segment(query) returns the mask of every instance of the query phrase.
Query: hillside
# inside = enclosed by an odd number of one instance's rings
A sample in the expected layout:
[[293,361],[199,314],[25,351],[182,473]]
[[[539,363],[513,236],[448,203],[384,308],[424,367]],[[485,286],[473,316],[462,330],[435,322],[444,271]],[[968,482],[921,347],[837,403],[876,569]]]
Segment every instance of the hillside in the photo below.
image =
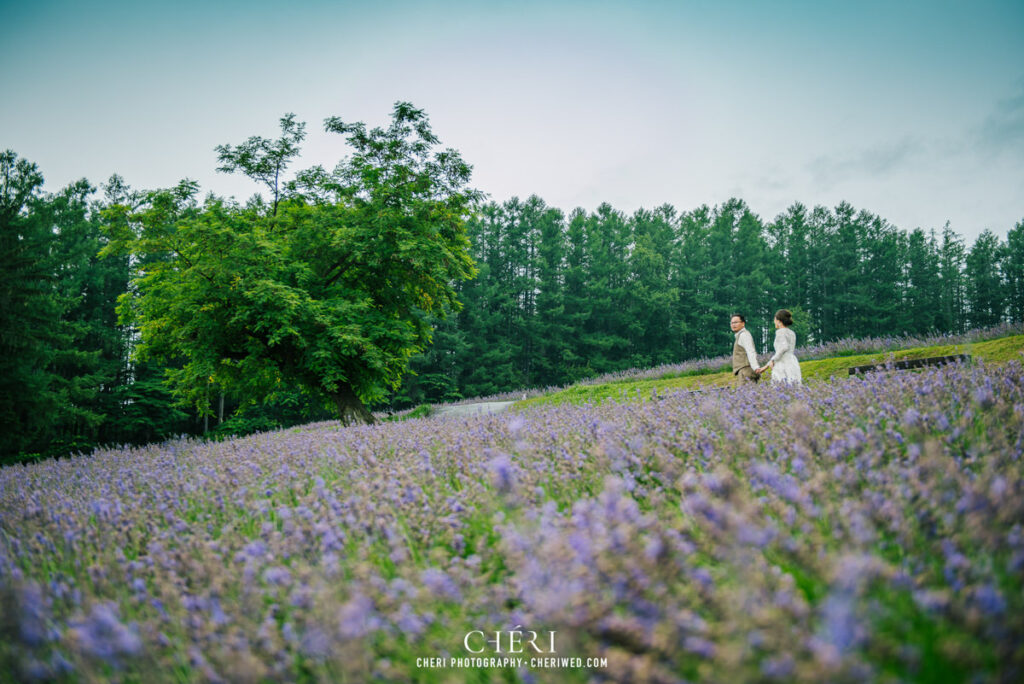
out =
[[348,428],[329,422],[215,442],[188,439],[0,469],[0,680],[167,682],[247,681],[540,682],[630,681],[634,682],[1019,681],[1024,673],[1024,533],[1024,377],[1019,336],[977,344],[969,350],[980,362],[845,380],[841,368],[865,358],[822,359],[804,387],[725,387],[719,392],[669,391],[673,388],[716,386],[715,374],[664,379],[655,402],[628,382],[614,384],[634,400],[532,405],[515,414],[444,417]]
[[[970,355],[975,362],[1000,363],[1019,359],[1024,349],[1024,335],[1012,335],[1002,338],[973,343],[939,345],[868,354],[847,355],[800,362],[804,381],[809,383],[847,378],[849,369],[858,366],[896,361],[963,354]],[[696,391],[730,386],[734,380],[727,366],[719,372],[696,371],[673,377],[643,380],[621,380],[596,384],[581,384],[559,391],[519,401],[514,406],[519,409],[548,404],[597,402],[609,399],[620,401],[681,390]],[[768,380],[770,373],[763,380]]]

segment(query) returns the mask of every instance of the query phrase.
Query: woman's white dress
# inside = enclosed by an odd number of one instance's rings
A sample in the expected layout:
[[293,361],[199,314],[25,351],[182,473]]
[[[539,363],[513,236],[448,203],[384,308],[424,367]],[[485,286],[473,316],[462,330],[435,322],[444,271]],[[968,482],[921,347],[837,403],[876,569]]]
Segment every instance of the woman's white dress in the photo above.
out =
[[774,344],[775,354],[770,358],[774,364],[771,375],[771,382],[776,383],[785,382],[795,384],[800,384],[802,380],[801,372],[798,360],[795,354],[796,337],[794,332],[786,327],[777,328]]

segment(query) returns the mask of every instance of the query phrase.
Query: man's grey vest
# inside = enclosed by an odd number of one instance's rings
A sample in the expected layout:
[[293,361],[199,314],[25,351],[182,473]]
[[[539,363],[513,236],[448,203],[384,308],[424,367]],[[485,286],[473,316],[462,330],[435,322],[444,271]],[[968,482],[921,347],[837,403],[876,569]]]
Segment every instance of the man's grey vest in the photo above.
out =
[[736,339],[732,355],[732,368],[735,376],[743,367],[750,367],[750,365],[746,351],[739,343],[739,335],[736,335]]

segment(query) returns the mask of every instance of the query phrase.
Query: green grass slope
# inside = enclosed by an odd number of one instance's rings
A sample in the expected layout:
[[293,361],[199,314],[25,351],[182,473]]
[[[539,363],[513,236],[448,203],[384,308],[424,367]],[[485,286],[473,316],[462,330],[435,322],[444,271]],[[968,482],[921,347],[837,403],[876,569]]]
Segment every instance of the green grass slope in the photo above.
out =
[[[987,363],[1003,363],[1020,358],[1024,350],[1024,334],[975,343],[922,347],[896,351],[838,357],[802,362],[801,366],[804,382],[817,382],[848,378],[848,368],[865,365],[883,363],[889,360],[899,361],[967,353],[974,360],[982,360]],[[618,381],[593,385],[577,385],[558,392],[517,402],[512,408],[519,409],[534,406],[567,403],[581,404],[591,402],[597,403],[610,399],[625,401],[681,390],[695,391],[730,386],[734,381],[730,371],[715,373],[700,372],[672,378],[631,381]]]

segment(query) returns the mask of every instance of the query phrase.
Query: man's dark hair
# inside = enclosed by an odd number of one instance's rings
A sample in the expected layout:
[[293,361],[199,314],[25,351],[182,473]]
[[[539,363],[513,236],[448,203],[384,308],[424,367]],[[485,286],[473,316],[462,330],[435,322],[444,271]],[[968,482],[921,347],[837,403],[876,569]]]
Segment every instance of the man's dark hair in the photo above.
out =
[[739,318],[744,325],[746,322],[745,318],[742,314],[736,313],[735,313],[731,315],[730,319],[731,321],[731,318]]

